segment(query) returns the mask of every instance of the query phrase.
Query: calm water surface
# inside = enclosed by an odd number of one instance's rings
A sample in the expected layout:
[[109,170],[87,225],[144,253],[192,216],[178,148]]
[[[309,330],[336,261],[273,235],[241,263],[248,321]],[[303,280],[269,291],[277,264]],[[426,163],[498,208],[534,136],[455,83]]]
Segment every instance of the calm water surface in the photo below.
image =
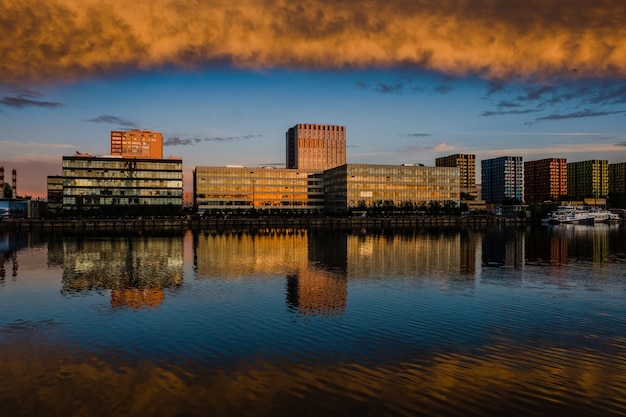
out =
[[399,233],[366,231],[349,233],[296,230],[255,233],[207,233],[166,236],[67,236],[32,234],[0,234],[0,416],[343,416],[348,415],[397,416],[626,416],[626,231],[623,226],[572,226],[566,227],[424,230]]

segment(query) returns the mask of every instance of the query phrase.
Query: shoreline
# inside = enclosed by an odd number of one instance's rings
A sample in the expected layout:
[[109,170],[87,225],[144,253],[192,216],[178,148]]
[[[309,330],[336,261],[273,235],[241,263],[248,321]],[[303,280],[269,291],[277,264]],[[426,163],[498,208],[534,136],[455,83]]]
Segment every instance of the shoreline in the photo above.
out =
[[39,231],[84,233],[89,232],[104,232],[108,231],[121,232],[184,231],[188,230],[197,231],[251,231],[279,229],[339,230],[382,229],[410,229],[424,227],[456,227],[500,225],[526,225],[532,223],[532,219],[512,218],[490,215],[478,216],[420,217],[390,217],[350,218],[319,217],[269,218],[238,218],[178,219],[174,218],[154,219],[89,219],[67,220],[7,219],[0,222],[0,231]]

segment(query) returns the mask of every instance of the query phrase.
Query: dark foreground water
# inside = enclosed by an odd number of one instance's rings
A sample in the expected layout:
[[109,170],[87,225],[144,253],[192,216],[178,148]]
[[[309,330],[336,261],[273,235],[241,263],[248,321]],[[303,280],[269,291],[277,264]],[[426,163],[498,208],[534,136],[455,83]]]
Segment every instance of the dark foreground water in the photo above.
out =
[[0,416],[357,416],[626,416],[626,232],[622,226],[587,226],[398,232],[321,233],[298,230],[245,234],[188,234],[177,236],[46,236],[34,234],[0,235]]

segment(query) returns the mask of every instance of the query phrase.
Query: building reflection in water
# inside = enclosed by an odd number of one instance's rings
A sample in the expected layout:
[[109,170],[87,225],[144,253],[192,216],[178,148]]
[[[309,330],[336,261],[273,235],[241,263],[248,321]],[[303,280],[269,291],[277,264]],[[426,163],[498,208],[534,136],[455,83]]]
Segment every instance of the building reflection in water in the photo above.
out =
[[525,262],[525,233],[523,229],[512,227],[501,227],[496,230],[487,230],[483,233],[482,242],[482,265],[488,267],[495,267],[506,266],[516,268],[522,268]]
[[13,277],[17,277],[19,268],[18,256],[17,254],[19,250],[27,247],[32,243],[29,238],[29,234],[21,232],[19,233],[8,232],[4,233],[0,233],[0,282],[5,280],[7,273],[7,264],[9,264],[10,274]]
[[346,309],[348,293],[347,286],[349,280],[368,276],[417,277],[427,276],[445,283],[454,277],[474,277],[476,270],[476,256],[480,242],[480,234],[469,231],[435,231],[392,235],[294,230],[285,231],[268,230],[254,233],[202,233],[194,235],[194,265],[198,279],[238,280],[245,276],[276,275],[277,271],[284,271],[286,278],[286,302],[291,311],[306,315],[322,315],[331,316],[343,313]]
[[[304,230],[269,230],[264,232],[249,233],[199,234],[194,236],[194,252],[195,268],[199,279],[237,280],[248,276],[275,275],[279,272],[284,272],[286,279],[286,300],[290,309],[304,315],[314,315],[331,316],[342,313],[346,306],[347,295],[345,243],[329,245],[329,238],[326,234],[315,236]],[[339,234],[336,238],[342,239]]]
[[347,296],[347,258],[346,254],[347,248],[347,235],[343,233],[312,233],[307,233],[307,267],[299,269],[297,274],[287,276],[286,297],[288,305],[300,314],[308,316],[316,315],[331,316],[341,314],[346,310]]
[[348,278],[356,278],[371,275],[402,277],[420,277],[424,276],[444,282],[453,277],[474,277],[476,270],[476,259],[477,249],[480,243],[480,235],[469,230],[437,230],[419,231],[412,233],[403,233],[368,235],[363,234],[349,236],[347,244],[347,252]]
[[486,230],[482,238],[482,255],[483,265],[487,267],[497,267],[504,266],[518,269],[528,265],[545,267],[541,273],[556,278],[561,284],[571,279],[567,276],[572,263],[588,262],[594,270],[605,270],[611,261],[609,253],[624,253],[626,245],[619,237],[619,225],[596,224],[597,225],[562,225],[520,228],[516,227],[504,227],[494,230]]
[[93,237],[85,238],[77,237],[65,238],[60,241],[50,241],[48,250],[49,264],[59,263],[62,268],[62,289],[65,294],[97,290],[111,290],[111,303],[112,307],[148,308],[160,305],[164,299],[164,288],[181,285],[183,278],[183,241],[181,236],[173,237],[142,237]]

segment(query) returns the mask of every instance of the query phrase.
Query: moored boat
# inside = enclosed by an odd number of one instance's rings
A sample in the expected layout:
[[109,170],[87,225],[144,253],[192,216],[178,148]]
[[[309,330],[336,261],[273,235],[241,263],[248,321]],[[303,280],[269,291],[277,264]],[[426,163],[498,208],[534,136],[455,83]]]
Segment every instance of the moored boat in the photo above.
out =
[[603,209],[580,206],[569,205],[562,205],[557,207],[557,210],[549,214],[546,218],[542,219],[542,223],[553,224],[582,224],[591,225],[597,223],[602,223],[613,224],[619,222],[619,215]]
[[546,218],[542,220],[543,223],[552,224],[583,224],[590,225],[594,224],[595,220],[594,216],[591,216],[585,208],[581,206],[574,206],[569,204],[567,205],[561,205],[557,207],[557,210],[549,214]]

